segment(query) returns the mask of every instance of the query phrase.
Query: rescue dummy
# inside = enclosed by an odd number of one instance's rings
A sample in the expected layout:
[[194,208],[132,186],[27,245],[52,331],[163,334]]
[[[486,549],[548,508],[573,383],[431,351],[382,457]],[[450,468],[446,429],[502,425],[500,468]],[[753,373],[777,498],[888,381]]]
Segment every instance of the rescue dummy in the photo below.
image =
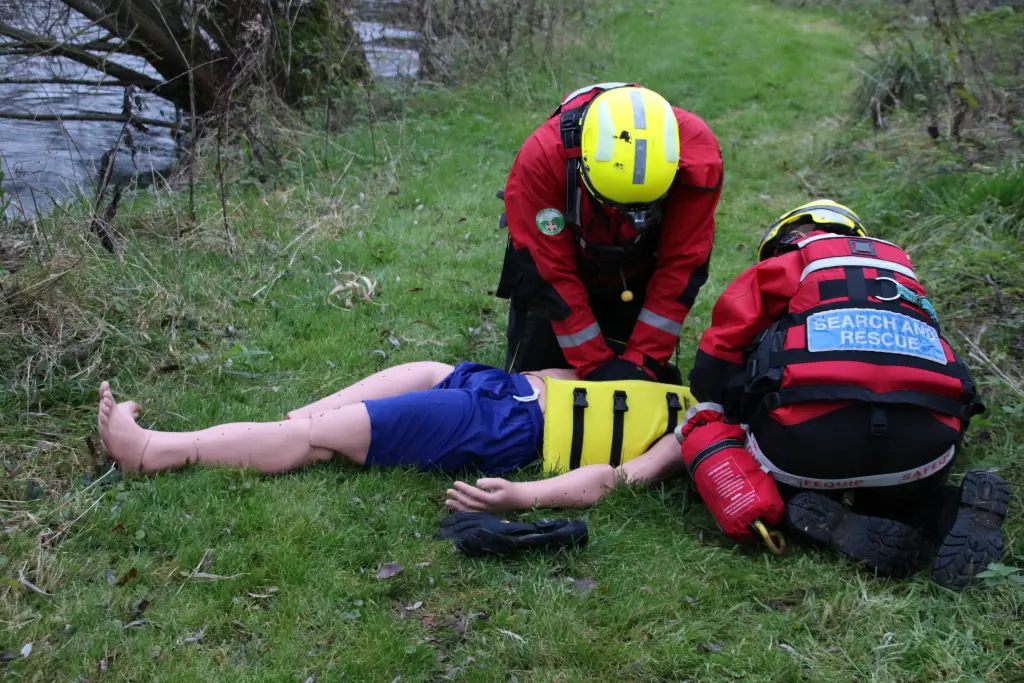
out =
[[[699,400],[714,404],[708,420],[684,433],[683,453],[727,442],[741,467],[770,473],[786,503],[786,521],[798,533],[834,548],[884,575],[905,576],[919,569],[937,547],[931,577],[940,584],[960,589],[1002,553],[1001,523],[1006,514],[1009,488],[995,473],[967,472],[959,489],[945,484],[972,416],[981,410],[969,369],[942,336],[938,317],[905,252],[892,243],[870,237],[854,211],[828,200],[818,200],[783,215],[769,230],[758,249],[758,262],[729,285],[714,307],[711,326],[704,332],[690,376],[691,390]],[[852,506],[840,501],[844,491]]]
[[508,228],[509,240],[497,296],[511,299],[505,370],[517,372],[551,368],[574,368],[579,378],[593,381],[636,380],[681,384],[680,372],[669,363],[685,319],[707,277],[715,226],[714,216],[724,179],[719,143],[703,119],[672,106],[657,93],[634,84],[606,83],[582,88],[568,95],[551,116],[525,141],[513,164],[504,193],[505,212],[500,223]]
[[[458,512],[488,512],[549,507],[577,508],[592,505],[618,483],[651,484],[685,470],[672,431],[692,399],[685,387],[643,382],[578,382],[570,370],[552,370],[530,374],[512,374],[483,365],[422,362],[397,366],[378,373],[313,404],[293,411],[284,421],[225,424],[198,431],[177,433],[143,429],[135,420],[140,406],[132,402],[116,403],[107,382],[101,385],[98,424],[103,445],[124,472],[150,473],[194,465],[253,468],[265,473],[281,473],[330,459],[336,454],[365,467],[404,467],[453,473],[473,469],[487,475],[473,485],[458,480],[448,492],[447,507]],[[490,551],[503,544],[517,547],[550,542],[552,533],[567,529],[509,529],[523,533],[482,544]],[[555,477],[531,482],[510,482],[498,476],[540,460]],[[579,543],[575,530],[568,529],[573,543]],[[580,406],[577,396],[584,396],[587,407]]]

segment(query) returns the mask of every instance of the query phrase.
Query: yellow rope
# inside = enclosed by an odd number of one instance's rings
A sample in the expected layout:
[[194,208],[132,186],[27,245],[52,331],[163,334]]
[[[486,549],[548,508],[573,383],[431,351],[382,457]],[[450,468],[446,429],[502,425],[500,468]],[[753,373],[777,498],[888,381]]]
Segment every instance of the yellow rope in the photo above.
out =
[[781,555],[785,548],[785,539],[782,533],[777,530],[768,530],[759,519],[752,524],[753,529],[759,534],[770,552],[777,555]]

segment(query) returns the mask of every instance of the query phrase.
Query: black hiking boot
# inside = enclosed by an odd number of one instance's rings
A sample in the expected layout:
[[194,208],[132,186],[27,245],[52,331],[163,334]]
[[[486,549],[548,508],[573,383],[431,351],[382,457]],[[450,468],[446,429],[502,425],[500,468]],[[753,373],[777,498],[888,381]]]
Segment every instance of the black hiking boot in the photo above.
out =
[[933,565],[932,578],[938,584],[956,590],[964,589],[977,573],[985,570],[989,563],[1001,560],[1003,549],[1002,524],[1007,514],[1010,492],[1007,482],[994,473],[977,470],[968,472],[961,483],[956,517],[939,548]]
[[795,531],[819,543],[826,544],[850,558],[883,575],[901,579],[909,576],[922,567],[930,550],[928,542],[922,534],[910,526],[894,520],[858,514],[838,501],[813,492],[803,492],[793,497],[786,505],[787,522]]

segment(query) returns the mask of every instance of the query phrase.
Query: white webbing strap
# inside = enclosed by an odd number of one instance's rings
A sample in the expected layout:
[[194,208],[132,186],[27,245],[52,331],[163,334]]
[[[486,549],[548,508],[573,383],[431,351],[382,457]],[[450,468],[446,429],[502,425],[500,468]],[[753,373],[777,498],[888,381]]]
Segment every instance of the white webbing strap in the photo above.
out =
[[936,459],[919,467],[899,472],[843,479],[823,479],[802,477],[785,472],[773,464],[761,451],[754,437],[748,430],[746,448],[755,458],[765,472],[769,474],[778,482],[803,489],[838,490],[856,488],[874,488],[900,485],[928,477],[935,474],[951,462],[955,453],[955,445],[951,447]]

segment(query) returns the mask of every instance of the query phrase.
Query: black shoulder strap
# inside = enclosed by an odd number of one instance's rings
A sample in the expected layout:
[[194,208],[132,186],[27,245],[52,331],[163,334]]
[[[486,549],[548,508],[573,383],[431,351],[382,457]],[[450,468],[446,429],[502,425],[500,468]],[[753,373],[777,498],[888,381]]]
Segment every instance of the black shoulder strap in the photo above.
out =
[[586,105],[566,110],[561,112],[559,120],[559,129],[561,141],[567,155],[566,166],[566,186],[564,220],[569,225],[580,225],[579,204],[579,160],[582,131],[581,124]]
[[584,433],[584,412],[588,405],[586,398],[587,392],[586,388],[575,388],[573,391],[573,428],[570,455],[570,470],[578,469],[581,463]]
[[673,392],[668,392],[666,396],[668,411],[668,424],[666,434],[670,434],[674,432],[678,424],[678,417],[682,407],[678,394]]

